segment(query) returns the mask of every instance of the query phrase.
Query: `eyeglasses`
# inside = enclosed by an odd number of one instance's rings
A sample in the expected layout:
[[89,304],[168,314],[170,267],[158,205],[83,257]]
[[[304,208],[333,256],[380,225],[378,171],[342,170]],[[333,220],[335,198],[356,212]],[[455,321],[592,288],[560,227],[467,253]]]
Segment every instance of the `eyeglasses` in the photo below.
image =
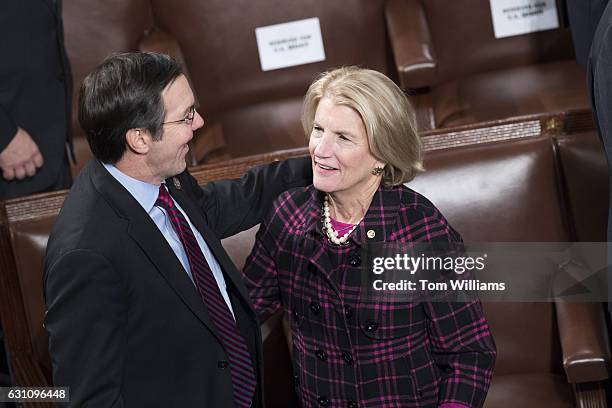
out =
[[196,111],[195,107],[192,106],[189,111],[187,115],[184,119],[172,121],[164,122],[163,121],[162,125],[173,124],[179,124],[183,123],[187,125],[191,125],[193,122],[195,115]]

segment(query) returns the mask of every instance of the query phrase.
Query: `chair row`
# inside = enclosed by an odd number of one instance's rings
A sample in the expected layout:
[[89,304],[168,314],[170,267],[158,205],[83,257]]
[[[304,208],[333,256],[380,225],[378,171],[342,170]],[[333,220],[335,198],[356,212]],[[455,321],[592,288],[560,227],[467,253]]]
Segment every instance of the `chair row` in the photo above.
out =
[[[332,67],[354,64],[381,71],[394,79],[413,96],[422,129],[438,128],[537,113],[555,112],[587,107],[585,76],[574,60],[570,35],[563,23],[561,3],[557,4],[560,28],[505,38],[495,38],[489,0],[347,0],[340,2],[311,0],[289,3],[267,0],[258,1],[180,0],[169,2],[161,0],[98,1],[66,2],[63,12],[66,44],[74,72],[74,119],[76,115],[76,97],[81,80],[110,53],[146,50],[169,53],[183,62],[196,94],[206,124],[194,140],[192,165],[206,162],[305,146],[305,139],[299,121],[302,97],[316,74]],[[323,61],[262,72],[255,32],[256,28],[313,17],[319,21],[325,56]],[[75,119],[73,125],[78,163],[76,173],[92,155]]]
[[[606,162],[587,110],[561,115],[535,116],[527,119],[492,122],[483,127],[469,126],[429,132],[424,136],[426,171],[409,184],[433,201],[467,242],[538,242],[605,241],[608,187]],[[514,303],[485,303],[485,310],[498,346],[498,359],[486,407],[519,406],[523,407],[606,406],[602,382],[609,377],[608,367],[610,356],[602,306],[598,303]],[[16,385],[43,386],[51,384],[51,367],[47,349],[47,336],[42,325],[45,311],[42,295],[42,259],[51,227],[67,192],[57,192],[6,201],[0,204],[0,311]],[[276,315],[263,325],[266,386],[266,397],[269,407],[288,407],[294,399],[289,350],[286,343],[281,316]],[[233,160],[229,162],[193,168],[193,173],[201,184],[217,179],[237,177],[252,166],[291,156],[308,154],[304,148]],[[254,242],[256,227],[224,240],[223,244],[236,264],[241,267]]]

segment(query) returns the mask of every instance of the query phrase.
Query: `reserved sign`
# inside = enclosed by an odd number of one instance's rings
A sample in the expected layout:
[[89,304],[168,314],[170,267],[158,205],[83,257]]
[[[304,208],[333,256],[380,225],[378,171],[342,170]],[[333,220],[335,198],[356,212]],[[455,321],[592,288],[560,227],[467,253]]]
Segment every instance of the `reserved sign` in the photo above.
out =
[[491,9],[495,38],[501,38],[547,30],[554,29],[559,27],[559,19],[555,0],[489,0]]
[[256,28],[255,32],[259,54],[261,69],[266,71],[317,62],[325,60],[325,55],[319,21],[318,17]]

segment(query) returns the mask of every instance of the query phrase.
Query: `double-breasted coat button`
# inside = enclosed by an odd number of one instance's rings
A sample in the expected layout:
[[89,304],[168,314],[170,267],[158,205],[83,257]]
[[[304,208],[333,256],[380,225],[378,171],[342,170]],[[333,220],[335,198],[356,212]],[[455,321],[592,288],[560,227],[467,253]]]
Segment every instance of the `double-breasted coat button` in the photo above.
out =
[[220,360],[219,362],[218,360],[217,367],[220,369],[225,369],[229,366],[229,362],[225,360]]
[[348,365],[352,365],[354,361],[353,357],[351,354],[351,353],[344,351],[342,354],[344,360]]
[[377,330],[379,326],[378,322],[374,321],[368,321],[366,324],[365,329],[366,331],[371,333],[376,331]]
[[368,230],[366,234],[369,239],[371,239],[375,238],[376,234],[377,233],[373,230],[371,229],[369,230]]
[[361,259],[358,253],[351,253],[350,255],[349,253],[348,261],[351,266],[356,267],[360,266],[361,264]]
[[358,404],[354,401],[353,400],[349,400],[347,403],[347,408],[358,408]]
[[344,311],[345,317],[349,319],[352,318],[354,314],[353,309],[351,306],[345,306]]
[[321,307],[319,303],[315,302],[311,302],[310,304],[310,308],[312,312],[316,315],[318,315],[321,309]]
[[319,350],[316,351],[315,354],[321,361],[326,361],[327,359],[327,353],[324,351],[319,349]]
[[318,402],[320,406],[324,407],[328,407],[330,403],[329,399],[328,398],[324,396],[320,396],[318,399]]
[[294,385],[297,387],[299,387],[300,383],[300,377],[298,375],[294,375]]

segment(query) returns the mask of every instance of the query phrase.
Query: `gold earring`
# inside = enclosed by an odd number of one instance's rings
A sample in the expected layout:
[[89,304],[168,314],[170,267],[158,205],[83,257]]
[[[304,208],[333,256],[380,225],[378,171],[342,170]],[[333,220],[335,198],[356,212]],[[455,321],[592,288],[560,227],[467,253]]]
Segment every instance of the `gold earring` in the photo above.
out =
[[383,173],[384,169],[383,167],[374,167],[376,168],[372,169],[371,173],[376,176],[380,176]]

